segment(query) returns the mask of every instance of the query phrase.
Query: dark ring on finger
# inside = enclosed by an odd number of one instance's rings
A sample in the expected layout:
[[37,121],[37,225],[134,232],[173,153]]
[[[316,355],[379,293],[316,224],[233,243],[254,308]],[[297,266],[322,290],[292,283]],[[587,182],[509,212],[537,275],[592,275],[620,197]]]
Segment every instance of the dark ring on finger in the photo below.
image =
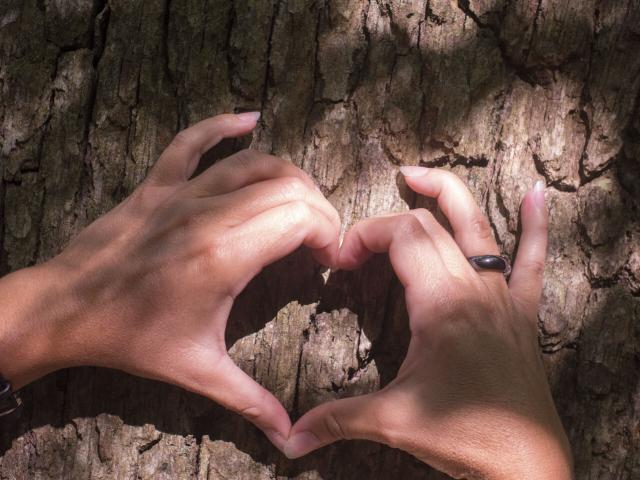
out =
[[472,256],[467,259],[476,271],[486,270],[497,271],[507,275],[511,272],[511,267],[508,259],[504,256],[488,255],[482,255],[478,256]]

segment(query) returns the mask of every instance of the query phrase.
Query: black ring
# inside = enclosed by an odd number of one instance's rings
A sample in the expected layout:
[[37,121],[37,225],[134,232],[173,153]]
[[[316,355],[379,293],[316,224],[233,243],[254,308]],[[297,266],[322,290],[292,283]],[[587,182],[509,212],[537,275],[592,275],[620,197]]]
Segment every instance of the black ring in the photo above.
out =
[[11,383],[6,380],[0,376],[0,418],[10,414],[14,412],[20,408],[22,404],[20,397],[17,392],[12,391]]
[[474,256],[468,257],[468,260],[475,270],[488,270],[497,271],[507,275],[511,272],[511,267],[507,258],[502,256],[490,255],[482,255],[478,256]]

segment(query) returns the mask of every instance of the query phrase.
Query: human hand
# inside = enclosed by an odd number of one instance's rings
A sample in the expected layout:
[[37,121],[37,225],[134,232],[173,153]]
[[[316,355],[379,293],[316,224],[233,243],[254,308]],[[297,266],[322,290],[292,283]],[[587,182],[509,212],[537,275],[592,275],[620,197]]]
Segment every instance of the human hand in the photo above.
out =
[[[53,370],[78,365],[92,365],[119,369],[136,375],[168,382],[205,396],[246,417],[264,431],[276,446],[282,447],[291,425],[288,415],[278,400],[235,365],[228,355],[225,343],[225,326],[234,299],[262,268],[303,245],[311,248],[316,259],[327,267],[336,264],[340,223],[339,214],[323,196],[308,175],[289,162],[248,149],[221,161],[190,181],[202,154],[224,138],[248,134],[255,126],[259,115],[249,114],[223,115],[207,119],[178,134],[156,163],[146,180],[125,201],[82,231],[60,255],[42,265],[7,276],[0,291],[0,301],[15,317],[10,327],[0,328],[4,357],[15,360],[0,366],[0,371],[17,388]],[[42,298],[46,294],[47,304],[26,313],[15,296]],[[55,284],[55,295],[43,287]],[[37,283],[38,291],[23,294]]]
[[547,239],[547,219],[543,183],[525,196],[521,211],[523,229],[517,258],[508,286],[501,272],[475,271],[467,260],[470,255],[500,254],[489,225],[464,184],[454,174],[441,170],[410,167],[403,169],[408,185],[417,192],[435,198],[452,226],[454,238],[424,209],[363,220],[348,232],[339,254],[339,266],[344,269],[356,269],[374,253],[388,252],[394,270],[404,286],[412,336],[406,357],[395,379],[382,390],[368,395],[339,400],[318,406],[307,413],[294,425],[284,451],[292,459],[340,439],[368,439],[407,451],[426,463],[456,478],[517,479],[570,479],[571,459],[568,443],[552,399],[539,353],[537,337],[537,313],[541,291]]

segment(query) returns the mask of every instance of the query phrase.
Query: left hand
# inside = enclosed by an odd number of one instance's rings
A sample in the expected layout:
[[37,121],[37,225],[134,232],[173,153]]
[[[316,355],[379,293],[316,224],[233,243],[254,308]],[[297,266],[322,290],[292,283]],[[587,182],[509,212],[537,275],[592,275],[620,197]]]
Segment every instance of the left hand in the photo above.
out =
[[255,128],[258,115],[249,113],[209,118],[179,133],[165,150],[144,182],[122,203],[83,230],[60,255],[43,264],[16,272],[0,280],[0,304],[4,310],[0,324],[0,372],[18,388],[49,372],[70,366],[91,365],[119,369],[129,373],[168,382],[205,396],[242,415],[262,429],[276,446],[282,447],[291,426],[288,414],[277,398],[235,365],[227,353],[225,334],[228,316],[235,298],[261,269],[305,244],[319,262],[332,267],[337,259],[340,219],[336,210],[319,191],[310,177],[292,163],[254,150],[245,150],[219,162],[191,180],[201,155],[223,138],[245,135]]
[[404,287],[412,336],[406,357],[395,379],[382,390],[368,395],[340,400],[318,406],[307,413],[294,425],[284,451],[292,459],[340,439],[368,439],[399,448],[456,478],[568,480],[571,476],[571,457],[566,437],[554,406],[539,353],[537,333],[537,312],[541,292],[547,237],[547,215],[544,203],[544,188],[529,192],[522,205],[522,235],[517,259],[508,286],[501,272],[475,271],[467,260],[468,256],[500,253],[490,227],[465,185],[452,173],[442,170],[412,167],[404,170],[408,185],[417,192],[435,198],[453,228],[454,238],[425,209],[364,220],[348,232],[339,254],[339,266],[344,269],[356,269],[374,253],[388,252],[393,268]]

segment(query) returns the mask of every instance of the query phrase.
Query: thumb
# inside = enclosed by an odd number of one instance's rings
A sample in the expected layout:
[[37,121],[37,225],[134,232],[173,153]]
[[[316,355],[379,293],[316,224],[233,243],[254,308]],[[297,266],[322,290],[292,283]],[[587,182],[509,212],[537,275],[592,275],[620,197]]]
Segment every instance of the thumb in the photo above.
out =
[[545,203],[545,187],[543,181],[538,181],[533,188],[524,198],[521,209],[522,234],[519,245],[516,259],[509,283],[509,288],[515,301],[525,308],[525,312],[532,318],[536,317],[542,289],[547,244],[548,224],[548,215]]
[[314,408],[301,417],[292,428],[283,450],[286,456],[291,459],[298,458],[326,445],[342,439],[363,439],[386,443],[384,433],[385,429],[381,421],[381,414],[384,410],[380,408],[379,392],[371,394],[333,401]]
[[205,386],[198,392],[220,404],[226,408],[241,415],[260,429],[278,449],[283,450],[284,444],[291,428],[291,422],[285,409],[275,396],[259,384],[238,367],[228,355],[224,355],[217,366],[213,375],[209,375],[208,380],[196,382]]

